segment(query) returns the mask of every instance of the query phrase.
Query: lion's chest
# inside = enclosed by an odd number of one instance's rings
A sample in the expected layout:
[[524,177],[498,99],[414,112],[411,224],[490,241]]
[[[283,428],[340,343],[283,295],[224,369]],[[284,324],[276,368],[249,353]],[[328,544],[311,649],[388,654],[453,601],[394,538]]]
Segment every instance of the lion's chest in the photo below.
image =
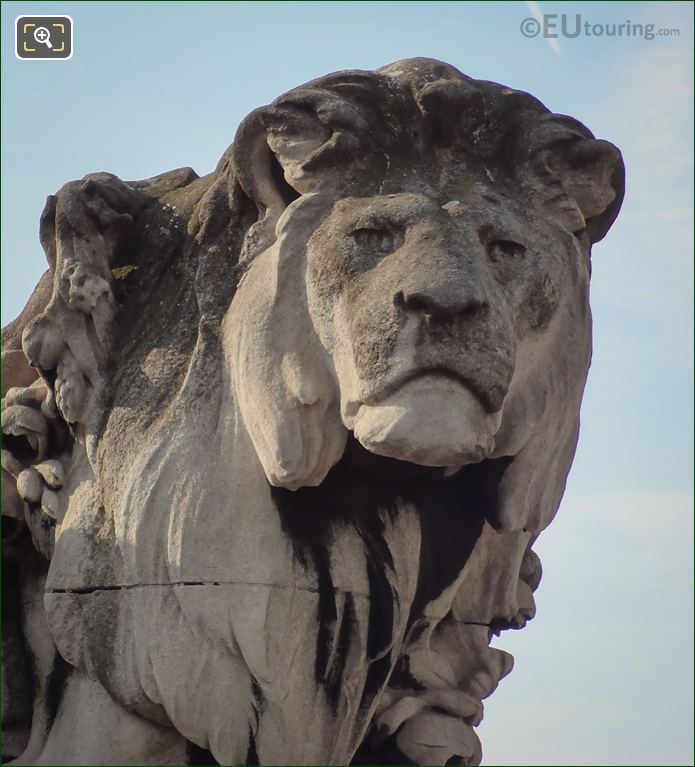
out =
[[[54,576],[49,611],[53,621],[72,628],[59,634],[73,638],[65,656],[98,678],[116,699],[148,717],[171,722],[183,735],[197,742],[209,740],[218,759],[229,764],[245,761],[248,732],[258,727],[256,747],[263,762],[344,763],[357,746],[362,730],[399,654],[417,585],[420,553],[420,525],[417,511],[404,504],[391,508],[358,508],[353,516],[333,487],[323,488],[319,504],[286,490],[275,496],[261,473],[237,460],[233,476],[220,461],[210,462],[204,474],[181,475],[182,444],[138,457],[130,469],[131,482],[107,508],[114,534],[106,580],[85,582],[78,563],[62,557]],[[94,540],[85,521],[94,514],[86,503],[72,510],[66,537],[86,535],[85,545]],[[59,581],[75,585],[78,579],[85,593],[60,593]],[[294,743],[295,755],[287,754],[288,743]]]

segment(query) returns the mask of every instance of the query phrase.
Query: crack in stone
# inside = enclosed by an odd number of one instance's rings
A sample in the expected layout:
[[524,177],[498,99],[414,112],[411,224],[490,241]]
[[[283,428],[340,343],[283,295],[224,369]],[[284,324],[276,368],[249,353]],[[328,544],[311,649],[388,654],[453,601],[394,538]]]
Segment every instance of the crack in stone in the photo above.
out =
[[[306,586],[283,584],[255,581],[176,581],[164,583],[145,583],[114,585],[105,585],[90,587],[60,588],[49,588],[45,590],[45,594],[69,594],[86,595],[103,591],[124,591],[142,588],[156,588],[186,586],[231,586],[229,585],[257,586],[276,589],[296,591],[318,594],[320,589]],[[348,592],[341,589],[335,588],[335,593],[349,593],[354,597],[365,599],[369,598],[368,594],[352,591]]]

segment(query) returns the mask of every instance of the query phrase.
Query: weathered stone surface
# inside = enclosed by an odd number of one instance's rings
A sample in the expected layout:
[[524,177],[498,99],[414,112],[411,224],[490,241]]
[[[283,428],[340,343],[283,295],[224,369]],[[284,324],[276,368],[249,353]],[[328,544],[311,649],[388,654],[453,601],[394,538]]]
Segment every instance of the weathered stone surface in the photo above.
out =
[[338,72],[302,86],[248,116],[214,172],[200,179],[187,167],[140,182],[124,182],[105,172],[68,183],[46,202],[40,234],[50,268],[25,310],[6,332],[3,390],[5,557],[3,567],[6,748],[17,764],[341,764],[356,763],[478,764],[482,753],[474,728],[482,719],[482,703],[512,666],[511,656],[488,646],[491,632],[520,627],[533,617],[541,564],[530,547],[558,509],[576,444],[579,408],[592,350],[588,295],[591,245],[603,237],[620,209],[624,173],[618,150],[569,117],[553,114],[530,95],[468,78],[444,63],[414,58],[371,72]]

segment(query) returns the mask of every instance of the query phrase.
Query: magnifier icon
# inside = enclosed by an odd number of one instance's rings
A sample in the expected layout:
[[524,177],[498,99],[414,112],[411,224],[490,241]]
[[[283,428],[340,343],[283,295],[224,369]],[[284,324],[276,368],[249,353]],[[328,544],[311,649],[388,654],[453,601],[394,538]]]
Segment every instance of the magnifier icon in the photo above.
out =
[[35,41],[38,43],[45,44],[50,50],[53,47],[50,41],[50,33],[46,27],[41,26],[36,28],[33,34]]

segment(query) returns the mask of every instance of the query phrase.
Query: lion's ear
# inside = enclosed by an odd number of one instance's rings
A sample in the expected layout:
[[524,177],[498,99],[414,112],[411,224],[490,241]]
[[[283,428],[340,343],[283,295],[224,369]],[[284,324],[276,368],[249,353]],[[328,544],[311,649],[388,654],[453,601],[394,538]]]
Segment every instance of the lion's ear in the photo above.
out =
[[272,485],[294,490],[300,487],[318,485],[343,454],[348,434],[340,419],[338,386],[331,359],[319,340],[308,312],[305,279],[305,248],[310,228],[315,227],[317,213],[312,210],[312,199],[305,198],[286,213],[277,241],[255,259],[240,284],[225,321],[225,342],[234,389],[240,414],[268,480]]
[[551,173],[558,178],[566,196],[576,207],[581,215],[572,231],[587,230],[592,242],[598,241],[606,234],[617,214],[621,204],[624,190],[624,171],[620,152],[614,145],[602,140],[580,139],[548,150],[544,160]]
[[595,139],[585,128],[575,121],[560,115],[546,115],[526,133],[525,139],[528,143],[529,158],[521,167],[522,181],[534,200],[542,206],[544,214],[556,220],[572,233],[586,232],[591,243],[596,242],[604,237],[618,214],[624,196],[625,174],[621,153],[614,145],[607,141]]
[[274,229],[285,208],[301,196],[318,192],[339,193],[357,185],[363,190],[372,182],[379,179],[386,166],[382,153],[375,153],[369,142],[375,130],[369,124],[365,110],[327,89],[306,88],[294,91],[268,106],[255,110],[240,125],[230,152],[236,179],[247,196],[254,201],[258,209],[258,222],[254,231],[254,255],[267,247],[274,240]]

